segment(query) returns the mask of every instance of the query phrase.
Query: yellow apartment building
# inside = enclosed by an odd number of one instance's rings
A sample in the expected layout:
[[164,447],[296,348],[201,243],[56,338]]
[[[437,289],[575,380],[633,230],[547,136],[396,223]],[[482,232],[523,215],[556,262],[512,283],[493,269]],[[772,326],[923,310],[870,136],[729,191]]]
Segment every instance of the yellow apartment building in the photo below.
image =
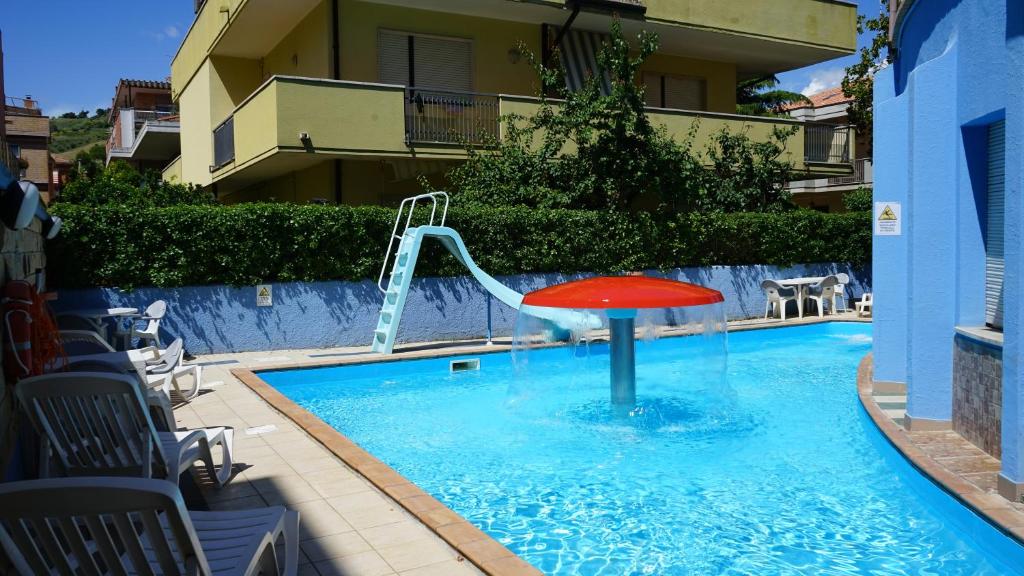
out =
[[848,127],[735,115],[735,87],[740,80],[789,70],[853,53],[856,45],[856,5],[838,0],[281,0],[207,0],[197,5],[196,17],[172,62],[172,96],[180,112],[181,156],[165,168],[164,177],[211,187],[223,202],[266,200],[357,204],[388,203],[418,190],[417,175],[437,180],[454,163],[465,157],[465,142],[480,143],[501,134],[500,116],[509,113],[529,114],[538,107],[536,76],[518,47],[522,42],[536,55],[560,54],[572,89],[595,67],[595,51],[617,16],[629,38],[644,29],[660,34],[660,50],[647,61],[642,75],[653,120],[682,137],[698,117],[702,139],[726,125],[762,138],[779,124],[796,125],[800,131],[787,144],[787,155],[808,178],[852,174],[853,134]]

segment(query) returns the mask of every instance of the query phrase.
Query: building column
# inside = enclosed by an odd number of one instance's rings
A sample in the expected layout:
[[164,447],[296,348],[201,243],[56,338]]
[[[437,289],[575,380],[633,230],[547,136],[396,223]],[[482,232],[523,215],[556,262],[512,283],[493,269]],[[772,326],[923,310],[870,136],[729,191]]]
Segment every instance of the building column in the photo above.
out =
[[[907,384],[907,339],[909,314],[907,261],[909,221],[905,219],[901,236],[873,236],[872,248],[873,338],[874,378],[876,382]],[[894,66],[877,72],[874,85],[874,183],[873,196],[875,202],[896,202],[907,205],[909,184],[909,94],[896,95]]]
[[959,156],[961,133],[957,111],[957,48],[955,44],[941,55],[917,67],[911,74],[907,91],[911,115],[910,134],[912,145],[908,156],[911,182],[907,202],[903,207],[904,233],[908,235],[908,260],[906,312],[908,316],[907,371],[908,389],[906,427],[911,430],[949,429],[952,423],[952,398],[953,344],[955,333],[957,301],[957,211],[959,191],[958,162],[949,161]]
[[1024,353],[1024,299],[1019,296],[1024,288],[1024,189],[1024,5],[1019,2],[1007,2],[1007,74],[1005,84],[1007,90],[1006,105],[1005,229],[1004,324],[1002,417],[1001,421],[1002,465],[998,486],[1000,495],[1020,503],[1024,494],[1024,363],[1021,358]]

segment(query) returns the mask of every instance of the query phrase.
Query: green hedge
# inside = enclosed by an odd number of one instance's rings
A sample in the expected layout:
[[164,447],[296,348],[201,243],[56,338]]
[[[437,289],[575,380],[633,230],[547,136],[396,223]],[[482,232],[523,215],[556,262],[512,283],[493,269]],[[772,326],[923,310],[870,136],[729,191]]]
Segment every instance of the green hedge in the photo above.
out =
[[[52,210],[66,222],[59,238],[47,244],[51,280],[60,287],[116,286],[123,288],[152,285],[164,287],[211,284],[249,285],[261,281],[358,280],[377,276],[396,212],[383,207],[345,207],[281,204],[247,204],[232,206],[184,206],[142,209],[57,204]],[[870,218],[868,213],[826,214],[803,210],[785,213],[685,214],[668,215],[512,208],[508,209],[451,209],[446,222],[460,232],[475,260],[492,275],[531,272],[609,272],[690,266],[822,262],[866,263],[870,257]],[[436,243],[430,243],[416,270],[418,275],[461,275],[465,270]]]

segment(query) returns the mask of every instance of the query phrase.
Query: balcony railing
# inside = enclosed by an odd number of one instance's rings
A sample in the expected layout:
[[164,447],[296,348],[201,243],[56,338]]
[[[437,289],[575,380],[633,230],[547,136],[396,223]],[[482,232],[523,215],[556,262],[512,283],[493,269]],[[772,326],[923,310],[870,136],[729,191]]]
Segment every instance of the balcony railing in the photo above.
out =
[[234,140],[234,116],[231,116],[221,124],[215,128],[213,132],[214,164],[211,168],[211,172],[233,161],[235,157]]
[[851,161],[850,157],[853,133],[851,126],[807,123],[804,128],[805,150],[805,161],[815,163],[843,164]]
[[405,108],[406,144],[487,144],[495,141],[499,133],[499,100],[498,95],[406,88]]
[[849,176],[842,176],[829,178],[827,184],[830,186],[836,185],[872,183],[871,164],[871,159],[867,158],[862,158],[854,161],[854,173]]

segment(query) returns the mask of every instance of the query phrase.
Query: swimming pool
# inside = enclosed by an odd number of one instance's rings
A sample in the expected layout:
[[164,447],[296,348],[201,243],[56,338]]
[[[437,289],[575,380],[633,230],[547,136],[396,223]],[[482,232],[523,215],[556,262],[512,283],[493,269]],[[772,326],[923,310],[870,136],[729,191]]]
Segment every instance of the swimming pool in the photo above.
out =
[[[607,366],[598,361],[580,363],[562,348],[530,353],[530,368],[548,376],[547,388],[526,402],[510,401],[509,387],[518,380],[509,353],[454,358],[480,358],[480,370],[452,373],[449,358],[260,373],[265,381],[363,447],[547,574],[1024,574],[1024,549],[920,475],[885,441],[859,405],[855,388],[856,365],[870,347],[870,325],[830,323],[729,334],[728,393],[710,403],[694,397],[660,407],[657,422],[608,419],[601,409],[607,402]],[[688,372],[681,356],[665,354],[668,342],[660,339],[637,347],[638,401],[657,403],[644,396],[644,380]]]

